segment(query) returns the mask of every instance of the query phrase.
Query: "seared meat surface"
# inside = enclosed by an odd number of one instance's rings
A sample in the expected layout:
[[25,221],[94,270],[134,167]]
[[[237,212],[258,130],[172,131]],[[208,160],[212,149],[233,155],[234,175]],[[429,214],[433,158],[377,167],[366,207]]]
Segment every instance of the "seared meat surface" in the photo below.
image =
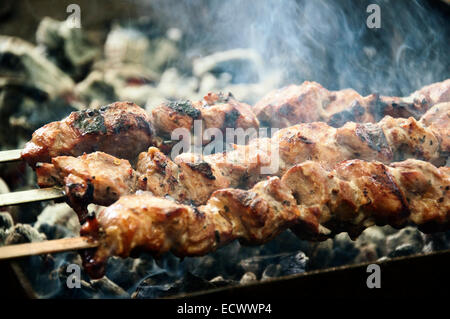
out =
[[429,161],[437,165],[443,165],[448,157],[447,153],[440,146],[441,134],[448,134],[448,121],[440,123],[434,122],[434,128],[427,127],[413,118],[397,119],[388,116],[376,124],[368,123],[364,124],[350,122],[338,129],[321,122],[300,124],[278,131],[272,138],[252,139],[248,145],[236,145],[232,151],[204,156],[198,154],[186,153],[177,156],[174,161],[155,148],[150,148],[147,153],[140,153],[137,169],[140,174],[140,189],[148,190],[159,196],[169,196],[181,202],[192,202],[196,204],[203,204],[215,190],[229,187],[248,188],[268,176],[260,170],[276,162],[280,162],[269,175],[281,176],[294,165],[310,160],[316,161],[327,168],[332,168],[341,161],[352,159],[375,160],[385,163],[413,158]]
[[327,122],[330,126],[339,127],[350,121],[363,123],[370,122],[376,122],[386,115],[405,118],[412,117],[417,119],[434,105],[443,102],[450,102],[450,79],[426,86],[407,97],[389,97],[372,94],[364,97],[351,89],[336,91],[329,91],[317,83],[307,81],[300,85],[292,85],[269,93],[254,105],[254,111],[261,123],[270,127],[282,128],[301,123],[320,121]]
[[429,127],[432,130],[436,132],[434,133],[438,136],[441,149],[441,153],[445,154],[450,157],[450,102],[437,104],[433,107],[422,117],[420,122],[424,125]]
[[[60,121],[50,123],[35,131],[31,140],[26,145],[21,157],[34,168],[37,162],[50,162],[52,157],[67,155],[76,156],[91,152],[100,151],[132,161],[136,160],[138,154],[152,145],[157,147],[167,154],[170,150],[173,142],[168,143],[163,139],[170,139],[171,132],[177,128],[186,128],[191,131],[195,119],[202,120],[204,130],[210,128],[219,128],[225,133],[226,128],[253,128],[258,129],[259,123],[250,106],[234,99],[231,94],[227,95],[210,93],[201,101],[193,103],[186,101],[174,101],[159,106],[154,109],[151,116],[144,110],[132,102],[117,102],[98,109],[73,112],[66,118]],[[207,143],[211,139],[206,139],[202,142]]]
[[439,169],[429,163],[416,160],[408,160],[387,166],[379,162],[367,162],[359,160],[341,162],[334,170],[326,169],[317,162],[309,161],[292,167],[281,177],[272,177],[257,184],[250,190],[226,189],[215,191],[205,205],[198,207],[180,204],[172,200],[156,197],[147,191],[121,197],[117,202],[100,212],[97,218],[90,219],[83,225],[81,233],[101,241],[99,248],[86,252],[84,259],[85,270],[96,279],[104,274],[106,261],[110,255],[126,257],[136,250],[144,250],[159,256],[169,250],[179,257],[203,255],[236,239],[245,244],[260,244],[268,241],[290,226],[299,237],[310,240],[322,240],[331,237],[340,232],[347,232],[354,238],[366,228],[374,224],[401,227],[412,222],[425,231],[438,231],[450,229],[450,168],[443,167]]
[[47,124],[33,133],[31,141],[27,143],[21,157],[33,167],[38,162],[50,162],[53,157],[64,155],[76,156],[97,151],[102,151],[112,155],[134,161],[141,151],[156,143],[148,114],[141,108],[132,102],[117,102],[96,110],[85,110],[71,113],[68,117],[60,121]]
[[[448,158],[448,108],[443,105],[435,105],[420,122],[412,118],[406,119],[395,119],[389,116],[375,124],[369,123],[363,124],[351,122],[337,129],[321,122],[301,124],[278,131],[272,138],[253,139],[248,145],[236,145],[233,151],[205,156],[193,153],[184,153],[172,160],[157,148],[153,147],[139,155],[135,173],[128,162],[100,152],[75,158],[66,156],[53,158],[51,164],[40,165],[36,171],[40,187],[64,185],[71,205],[82,219],[86,214],[86,205],[92,202],[103,205],[112,203],[119,197],[138,189],[151,191],[156,196],[169,196],[178,201],[200,205],[205,203],[213,192],[223,188],[234,187],[247,189],[270,175],[280,176],[294,165],[310,160],[320,162],[323,167],[331,169],[339,162],[351,159],[375,160],[385,163],[412,158],[421,159],[443,166]],[[268,174],[261,170],[278,161],[278,165]],[[88,188],[96,195],[92,198],[85,194]],[[96,181],[92,183],[92,176],[96,176]],[[72,181],[76,175],[77,182]],[[101,180],[97,176],[105,176]],[[424,123],[431,124],[428,128]]]
[[[178,128],[184,128],[191,132],[194,128],[194,120],[201,120],[203,132],[207,129],[212,128],[220,129],[224,133],[226,133],[226,128],[241,128],[245,130],[249,128],[259,129],[259,122],[249,105],[238,101],[230,93],[226,94],[209,93],[200,101],[192,102],[187,100],[185,101],[173,101],[164,103],[154,108],[152,111],[153,122],[158,134],[165,137],[170,138],[172,132]],[[210,138],[202,138],[202,144],[210,143]]]
[[87,215],[87,204],[92,203],[106,206],[111,204],[117,200],[121,196],[127,194],[134,193],[136,189],[137,179],[136,173],[127,160],[119,159],[103,152],[96,152],[89,154],[85,154],[79,157],[63,156],[52,158],[52,163],[42,163],[37,166],[36,171],[38,183],[40,187],[64,186],[68,202],[73,209],[77,212],[80,221],[84,221]]

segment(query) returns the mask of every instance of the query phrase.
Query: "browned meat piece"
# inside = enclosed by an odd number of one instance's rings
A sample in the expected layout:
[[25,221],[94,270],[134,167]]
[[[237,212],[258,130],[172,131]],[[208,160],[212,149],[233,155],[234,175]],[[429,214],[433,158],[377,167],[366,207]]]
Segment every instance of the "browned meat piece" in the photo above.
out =
[[429,127],[438,137],[441,150],[441,153],[445,154],[450,157],[450,103],[441,103],[432,107],[421,119],[422,124]]
[[120,196],[135,192],[137,183],[136,174],[127,160],[122,160],[102,152],[97,152],[86,155],[86,154],[79,157],[63,156],[52,158],[52,163],[45,163],[37,165],[36,170],[38,183],[40,187],[64,186],[68,201],[70,205],[78,214],[80,221],[84,221],[87,215],[87,204],[92,203],[100,205],[109,205],[116,201]]
[[196,207],[179,204],[171,200],[154,197],[149,191],[121,197],[116,203],[102,211],[97,218],[90,219],[83,225],[81,233],[101,241],[99,248],[86,252],[84,259],[85,268],[92,277],[101,277],[104,273],[104,265],[110,254],[127,258],[134,250],[151,252],[157,256],[169,251],[180,257],[203,255],[236,239],[245,244],[258,244],[266,242],[291,226],[300,238],[311,240],[323,240],[341,232],[347,232],[354,238],[366,228],[374,224],[401,227],[411,222],[426,231],[438,231],[450,229],[450,168],[437,168],[429,163],[416,160],[409,160],[387,166],[379,162],[366,162],[359,159],[340,163],[335,170],[327,170],[317,162],[309,161],[291,168],[282,178],[274,177],[255,185],[251,190],[225,189],[214,192],[205,206]]
[[254,105],[254,111],[261,123],[267,126],[281,128],[297,124],[318,121],[326,122],[335,127],[339,127],[350,121],[363,123],[370,122],[376,122],[387,115],[406,118],[411,116],[417,119],[433,105],[443,102],[450,102],[450,78],[448,80],[426,86],[407,97],[387,97],[374,94],[363,97],[353,90],[349,89],[338,91],[329,91],[316,82],[305,82],[299,86],[293,85],[271,92]]
[[233,151],[204,156],[187,153],[182,154],[172,160],[157,149],[151,147],[147,153],[140,153],[137,169],[140,174],[140,189],[148,190],[159,196],[169,195],[177,201],[203,204],[215,190],[228,187],[248,188],[268,176],[260,170],[279,160],[279,167],[268,174],[280,176],[294,165],[310,160],[320,162],[325,168],[332,168],[341,161],[352,159],[375,160],[385,163],[413,158],[429,161],[437,165],[443,165],[448,157],[442,150],[439,145],[441,131],[434,130],[413,119],[396,119],[388,116],[376,124],[368,123],[364,124],[350,122],[340,128],[334,128],[322,122],[300,124],[280,130],[270,138],[254,139],[247,145],[236,145]]
[[[202,130],[210,128],[217,128],[226,133],[226,128],[241,128],[245,130],[249,128],[259,129],[259,122],[249,105],[238,101],[230,94],[222,94],[208,93],[202,101],[193,102],[189,101],[179,101],[167,102],[156,107],[152,110],[153,122],[158,134],[170,138],[171,133],[178,128],[184,128],[191,132],[194,127],[194,120],[202,120]],[[205,144],[211,140],[205,137],[201,143]]]
[[[269,175],[281,176],[294,165],[310,160],[320,162],[323,167],[331,169],[339,162],[351,159],[376,160],[385,163],[411,158],[423,159],[442,166],[448,158],[448,149],[442,148],[443,134],[448,137],[448,126],[444,116],[448,112],[446,108],[437,106],[430,110],[429,119],[441,119],[433,121],[429,128],[414,119],[395,119],[387,116],[377,124],[348,123],[343,127],[336,129],[324,123],[301,124],[278,131],[272,138],[253,139],[247,146],[237,145],[233,151],[205,156],[192,153],[181,154],[173,161],[161,151],[154,147],[140,154],[137,164],[137,172],[133,171],[127,161],[120,160],[100,152],[75,158],[65,156],[52,159],[53,164],[44,164],[36,168],[40,187],[64,185],[71,205],[78,213],[82,220],[86,214],[86,205],[92,202],[99,204],[113,202],[121,195],[129,194],[130,190],[139,189],[151,191],[156,196],[168,196],[180,202],[203,205],[214,191],[228,187],[249,188]],[[104,198],[92,198],[87,195],[86,185],[101,193]],[[262,172],[262,167],[268,167],[277,160],[280,164],[271,172]],[[91,176],[106,176],[102,179],[96,178],[95,185],[91,183]],[[103,193],[108,188],[112,193]],[[109,178],[117,175],[121,178]],[[114,185],[116,179],[121,182]],[[88,167],[90,171],[86,173]]]
[[53,122],[46,125],[34,132],[31,141],[27,143],[21,157],[33,167],[38,162],[50,162],[52,157],[64,155],[77,156],[96,151],[102,151],[121,158],[134,160],[141,151],[156,143],[150,123],[150,117],[143,109],[131,102],[117,102],[96,110],[85,110],[71,113],[68,117],[58,122]]

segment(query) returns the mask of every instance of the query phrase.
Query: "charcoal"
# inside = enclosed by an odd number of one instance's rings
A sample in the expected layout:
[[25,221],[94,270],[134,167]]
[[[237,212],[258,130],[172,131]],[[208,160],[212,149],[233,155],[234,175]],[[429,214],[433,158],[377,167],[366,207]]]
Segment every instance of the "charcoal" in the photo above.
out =
[[264,281],[281,276],[282,276],[281,266],[276,264],[269,264],[271,265],[267,266],[263,273],[261,277],[261,281]]
[[355,258],[353,262],[358,263],[369,262],[377,260],[381,255],[379,253],[379,249],[376,244],[372,243],[367,243],[367,244],[360,246],[359,247],[359,252]]
[[46,206],[42,212],[40,213],[34,226],[38,230],[41,226],[41,225],[46,224],[52,226],[62,226],[58,228],[65,228],[67,232],[75,234],[79,234],[80,226],[78,218],[75,212],[65,203],[55,204]]
[[82,82],[78,83],[75,89],[76,95],[86,104],[88,108],[93,108],[95,109],[108,104],[119,99],[116,94],[114,86],[106,81],[104,74],[98,71],[92,71]]
[[197,291],[202,290],[215,288],[217,286],[205,280],[188,272],[181,276],[170,274],[166,271],[161,269],[161,270],[156,271],[141,282],[132,296],[135,298],[159,298],[172,295]]
[[356,243],[358,247],[362,247],[367,245],[374,244],[376,249],[377,256],[382,256],[386,254],[386,236],[381,227],[373,226],[368,228],[357,238]]
[[8,232],[4,229],[0,229],[0,246],[3,246],[5,243],[6,239],[8,235]]
[[[73,80],[46,58],[42,52],[32,44],[17,38],[4,36],[0,36],[0,144],[15,147],[20,141],[19,137],[28,138],[32,131],[45,124],[65,116],[75,109],[66,101],[66,97],[71,95],[74,87]],[[13,130],[17,134],[10,134]]]
[[333,247],[334,253],[332,261],[332,266],[339,266],[351,263],[354,263],[355,258],[357,257],[360,251],[356,246],[356,242],[351,240],[347,233],[341,233],[336,236],[333,240]]
[[246,272],[251,272],[257,275],[257,276],[261,276],[264,271],[269,267],[270,271],[276,268],[276,276],[281,276],[304,272],[306,270],[308,262],[308,257],[301,251],[294,253],[285,253],[266,256],[260,256],[252,257],[242,260],[238,265]]
[[242,277],[239,282],[242,285],[244,285],[258,281],[257,280],[257,278],[255,274],[251,272],[246,272]]
[[46,239],[44,235],[40,233],[30,225],[26,224],[16,224],[10,231],[6,240],[6,245],[18,244],[31,242],[42,241]]
[[423,235],[417,228],[411,227],[407,227],[387,237],[387,251],[389,256],[392,253],[400,246],[404,244],[412,245],[412,252],[419,252],[423,249],[424,243]]
[[107,297],[118,297],[125,298],[129,297],[128,293],[119,286],[112,281],[106,276],[105,276],[100,279],[96,280],[91,280],[91,284],[92,288],[99,290],[102,294],[102,296]]
[[426,234],[425,236],[425,240],[423,250],[423,252],[430,252],[434,251],[445,250],[450,248],[450,231],[438,233],[430,234]]
[[0,179],[0,194],[2,194],[9,193],[10,191],[8,186],[5,181],[1,178]]
[[128,258],[124,259],[117,257],[112,257],[108,262],[106,269],[106,276],[118,285],[124,289],[127,290],[142,278],[139,274],[133,271],[134,262],[134,258]]
[[226,279],[221,276],[217,276],[209,281],[211,283],[216,287],[223,287],[232,285],[236,283],[235,281],[228,279]]
[[2,86],[10,86],[21,87],[25,89],[34,88],[36,93],[41,92],[43,98],[47,97],[51,99],[57,96],[62,96],[73,91],[74,83],[69,77],[50,61],[32,44],[18,38],[4,36],[0,36],[0,78],[2,81]]
[[[263,61],[260,55],[252,49],[234,49],[215,53],[211,55],[195,59],[193,62],[193,72],[196,76],[200,77],[207,73],[217,74],[224,73],[230,73],[233,77],[232,81],[235,83],[253,83],[259,81],[259,75],[257,70],[261,70],[264,69]],[[242,77],[243,74],[247,76]]]
[[317,243],[313,243],[310,252],[308,252],[308,256],[310,259],[310,269],[318,269],[325,268],[332,264],[333,259],[334,255],[333,246],[333,242],[332,238],[322,242]]
[[157,72],[161,71],[168,63],[176,58],[179,54],[177,44],[179,37],[160,37],[159,39],[151,40],[143,33],[138,30],[119,26],[115,26],[110,32],[106,40],[104,49],[106,59],[116,64],[137,64]]
[[87,73],[94,60],[100,56],[100,50],[90,42],[83,28],[72,28],[67,21],[58,21],[46,16],[39,24],[36,34],[36,38],[38,45],[42,46],[51,60],[60,68],[77,80],[82,79]]
[[392,251],[388,254],[388,257],[392,258],[395,257],[407,256],[420,252],[417,245],[412,244],[408,243],[405,243],[398,246]]
[[73,233],[66,228],[60,225],[51,225],[46,223],[42,223],[38,226],[40,227],[35,227],[38,231],[39,232],[44,234],[48,240],[58,239],[73,236]]
[[238,242],[234,242],[229,245],[222,248],[215,252],[205,256],[185,258],[183,263],[186,268],[186,270],[197,276],[207,279],[211,279],[220,274],[226,275],[228,277],[233,275],[237,276],[241,276],[243,272],[239,273],[236,269],[236,266],[242,258],[254,255],[250,252],[260,251],[258,248],[246,247],[242,247]]
[[8,212],[0,212],[0,229],[5,231],[10,229],[10,228],[14,226],[14,224],[13,220],[11,216]]

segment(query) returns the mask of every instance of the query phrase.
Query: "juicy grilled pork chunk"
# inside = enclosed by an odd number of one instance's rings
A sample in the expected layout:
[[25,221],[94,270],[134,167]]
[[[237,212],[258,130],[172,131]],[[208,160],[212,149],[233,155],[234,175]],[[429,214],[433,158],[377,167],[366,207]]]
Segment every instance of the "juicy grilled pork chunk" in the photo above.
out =
[[[322,166],[331,169],[339,162],[351,159],[375,160],[387,163],[411,158],[422,159],[438,165],[444,165],[448,155],[448,120],[434,120],[429,128],[412,118],[406,119],[397,119],[388,116],[376,124],[349,123],[338,129],[331,127],[324,123],[301,124],[278,131],[272,138],[254,139],[247,146],[237,145],[233,151],[205,156],[192,153],[184,153],[172,160],[157,148],[152,147],[146,152],[140,154],[137,163],[137,172],[133,172],[127,161],[120,160],[100,152],[75,158],[67,157],[55,157],[50,164],[41,165],[36,171],[39,185],[45,187],[64,184],[71,205],[82,219],[86,214],[86,206],[90,203],[103,205],[114,202],[119,196],[128,194],[136,189],[147,190],[158,196],[169,196],[180,202],[191,203],[198,205],[204,204],[215,190],[231,187],[250,188],[269,174],[280,176],[294,165],[310,160],[319,161]],[[101,191],[102,196],[88,196],[72,185],[88,185],[116,191],[110,194]],[[447,109],[437,105],[424,118],[445,118],[438,113],[447,114]],[[260,170],[264,167],[268,167],[278,161],[279,165],[267,174]],[[68,174],[77,176],[80,182],[74,183]],[[96,176],[95,182],[105,185],[91,184],[92,176]],[[98,180],[97,176],[106,176]],[[446,145],[446,150],[439,146]],[[88,166],[89,172],[85,173]],[[117,187],[121,185],[128,187]]]
[[[233,97],[231,93],[225,94],[208,93],[201,101],[194,102],[188,101],[173,101],[164,103],[156,107],[152,111],[153,123],[158,134],[165,137],[170,138],[172,132],[178,128],[184,128],[191,132],[194,128],[194,120],[201,120],[203,131],[210,128],[217,128],[226,134],[226,128],[241,128],[245,130],[249,128],[259,129],[259,122],[249,105],[238,101]],[[210,143],[210,139],[204,137],[202,144]]]
[[97,218],[89,219],[82,227],[81,234],[90,236],[100,241],[100,248],[87,251],[84,257],[85,270],[96,279],[104,274],[106,260],[112,255],[127,257],[134,251],[149,251],[157,256],[169,251],[180,257],[204,255],[236,239],[245,244],[260,244],[268,241],[290,226],[299,237],[310,240],[323,240],[341,232],[348,232],[353,239],[366,228],[374,224],[383,225],[387,224],[399,228],[411,223],[418,225],[424,231],[439,231],[449,229],[450,223],[450,167],[437,168],[429,163],[416,160],[408,160],[387,166],[379,162],[367,162],[359,160],[341,162],[334,170],[327,170],[317,162],[309,161],[295,166],[288,170],[282,178],[272,177],[257,184],[250,190],[226,189],[215,191],[204,206],[196,207],[177,203],[173,200],[156,197],[149,192],[143,192],[121,197],[117,202],[100,212]]
[[127,160],[120,159],[102,152],[96,152],[86,155],[86,154],[79,157],[63,156],[52,158],[52,163],[44,163],[38,164],[36,168],[37,180],[40,187],[64,186],[69,205],[76,211],[81,222],[83,222],[88,214],[87,205],[91,203],[106,206],[111,204],[118,200],[120,196],[136,192],[137,180],[137,175]]
[[27,143],[21,157],[33,167],[38,162],[50,162],[53,157],[64,155],[76,156],[97,151],[102,151],[112,155],[130,160],[135,160],[138,154],[150,146],[157,144],[150,122],[150,116],[141,108],[132,102],[117,102],[96,110],[85,110],[72,113],[61,121],[49,123],[33,133],[31,141]]
[[320,121],[327,122],[330,126],[339,127],[350,121],[362,123],[371,122],[376,122],[387,115],[404,118],[413,117],[417,119],[433,105],[443,102],[450,102],[450,79],[426,86],[407,97],[388,97],[372,94],[364,97],[351,89],[336,91],[329,91],[317,83],[307,81],[300,85],[292,85],[269,93],[254,105],[254,112],[263,125],[271,127],[282,128],[301,123]]
[[[68,117],[60,121],[47,124],[33,133],[31,141],[27,143],[21,157],[34,168],[37,162],[50,162],[52,157],[67,155],[76,156],[96,151],[102,151],[112,155],[134,161],[139,153],[145,150],[151,145],[159,148],[166,153],[170,152],[171,144],[163,140],[169,138],[173,129],[185,127],[190,131],[193,126],[193,119],[202,119],[203,129],[212,128],[218,128],[224,131],[227,127],[234,128],[259,128],[259,123],[249,105],[237,101],[230,95],[216,94],[210,93],[201,101],[194,103],[187,101],[174,101],[153,109],[153,117],[149,116],[145,111],[134,103],[126,102],[117,102],[103,107],[98,110],[85,110],[71,113]],[[159,135],[155,134],[155,127]]]
[[422,125],[424,125],[428,127],[435,132],[436,136],[438,136],[441,150],[441,153],[445,154],[450,157],[450,102],[446,103],[441,103],[434,106],[422,117],[420,121]]
[[215,190],[228,187],[249,188],[268,175],[260,170],[273,165],[274,171],[268,171],[269,175],[281,176],[294,165],[310,160],[314,160],[331,169],[339,162],[352,159],[374,160],[386,163],[412,158],[429,161],[437,165],[444,165],[448,155],[440,146],[439,140],[443,140],[440,134],[448,134],[448,121],[436,122],[433,128],[425,126],[413,118],[405,119],[395,119],[389,116],[375,124],[369,123],[363,124],[351,122],[337,129],[321,122],[300,124],[280,130],[270,138],[254,139],[247,145],[236,145],[232,151],[204,156],[187,152],[178,156],[173,161],[153,146],[148,152],[139,154],[137,169],[140,175],[138,188],[148,190],[158,196],[170,196],[180,202],[191,202],[198,205],[204,203]]

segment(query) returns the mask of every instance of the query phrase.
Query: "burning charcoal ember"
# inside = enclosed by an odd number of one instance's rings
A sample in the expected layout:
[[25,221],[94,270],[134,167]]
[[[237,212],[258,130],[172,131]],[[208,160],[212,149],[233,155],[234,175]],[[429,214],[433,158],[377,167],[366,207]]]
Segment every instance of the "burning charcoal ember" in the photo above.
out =
[[169,68],[164,71],[157,86],[153,91],[146,103],[146,108],[149,112],[154,107],[169,99],[175,100],[180,99],[199,99],[203,96],[198,91],[199,82],[197,78],[183,75],[183,77],[176,68]]
[[108,264],[106,271],[106,276],[112,280],[116,284],[126,290],[127,290],[136,285],[137,282],[156,269],[158,269],[151,258],[147,258],[146,259],[144,255],[143,258],[134,259],[132,258],[123,259],[119,258],[113,258]]
[[18,244],[25,243],[42,241],[46,239],[45,235],[40,233],[34,228],[30,225],[26,224],[16,224],[10,231],[6,239],[5,244],[8,245]]
[[333,239],[328,239],[322,242],[312,244],[311,251],[308,252],[308,256],[310,259],[310,269],[318,269],[325,268],[331,265],[333,258],[334,254],[333,249]]
[[144,105],[149,98],[154,95],[156,96],[160,94],[155,88],[154,85],[159,79],[159,75],[151,70],[146,69],[139,65],[125,65],[118,67],[104,70],[104,81],[113,87],[119,100],[130,100],[140,105]]
[[449,231],[447,232],[438,233],[432,234],[426,234],[425,237],[425,241],[423,249],[423,252],[430,252],[434,251],[445,250],[450,248],[450,233]]
[[27,136],[40,126],[65,115],[74,109],[66,100],[72,93],[74,83],[70,78],[53,64],[31,44],[17,38],[0,36],[0,143],[14,148],[20,142],[19,138]]
[[35,47],[31,44],[18,38],[4,36],[0,36],[0,65],[2,86],[10,86],[28,88],[33,88],[46,98],[53,98],[59,96],[63,96],[71,92],[74,86],[74,82],[69,77],[50,61]]
[[357,248],[359,248],[359,252],[357,256],[355,257],[354,262],[354,263],[358,263],[369,262],[377,260],[380,256],[378,253],[376,245],[372,243],[368,243],[366,244]]
[[[0,194],[5,194],[10,192],[9,188],[5,181],[1,178],[0,179]],[[0,207],[0,212],[3,211],[9,211],[8,207]],[[0,171],[0,173],[4,173],[2,172]],[[0,227],[1,229],[1,224]]]
[[379,256],[384,256],[386,253],[386,236],[383,232],[382,228],[377,226],[372,227],[368,228],[360,235],[356,241],[358,247],[362,247],[373,244],[376,249],[376,254]]
[[262,58],[256,51],[249,49],[234,49],[232,50],[219,52],[193,60],[193,72],[198,78],[208,73],[215,74],[227,73],[231,75],[232,82],[237,83],[254,83],[259,81],[259,71],[264,70],[264,64]]
[[140,283],[135,291],[132,295],[133,298],[141,299],[154,298],[159,298],[179,294],[186,293],[215,288],[218,287],[213,283],[211,283],[206,280],[187,272],[182,276],[174,275],[170,274],[163,270],[159,270],[149,276]]
[[127,28],[116,26],[110,32],[106,40],[104,51],[106,59],[115,64],[133,64],[140,65],[156,72],[160,71],[172,60],[179,55],[176,43],[178,39],[176,37],[168,38],[163,37],[155,40],[151,40],[144,34],[137,29]]
[[0,212],[0,246],[4,245],[9,233],[9,231],[14,225],[14,223],[11,215],[7,212]]
[[62,228],[66,229],[66,233],[78,234],[80,229],[80,225],[76,213],[65,203],[59,203],[55,204],[46,206],[39,216],[38,215],[37,220],[34,226],[36,229],[40,229],[43,225],[54,226],[59,226]]
[[249,283],[257,282],[257,276],[252,272],[246,272],[241,278],[239,282],[242,285],[251,284]]
[[306,270],[308,262],[308,258],[302,251],[295,253],[285,253],[266,256],[260,256],[252,257],[242,260],[238,265],[246,272],[251,272],[260,277],[267,271],[266,276],[275,277],[287,275],[304,272]]
[[106,82],[104,78],[104,74],[99,71],[93,71],[81,82],[76,85],[75,89],[75,93],[79,99],[83,101],[90,108],[97,109],[103,105],[107,105],[112,101],[118,100],[115,90],[114,86],[111,84]]
[[103,278],[91,281],[91,287],[95,289],[100,291],[104,297],[116,297],[127,298],[129,297],[128,293],[119,286],[105,276]]
[[333,250],[334,254],[332,262],[333,266],[338,266],[350,263],[352,263],[358,254],[359,250],[356,246],[356,242],[351,240],[347,233],[341,233],[336,236],[333,241]]
[[424,244],[423,234],[416,228],[412,227],[407,227],[394,234],[387,237],[387,252],[390,257],[402,255],[416,253],[422,251]]
[[5,181],[1,178],[0,179],[0,194],[5,194],[10,192],[9,188]]
[[407,256],[421,252],[419,251],[417,247],[412,244],[408,243],[405,243],[395,247],[395,249],[388,254],[388,257],[392,258],[397,257]]
[[39,232],[44,234],[48,240],[58,239],[68,237],[73,237],[71,236],[75,235],[66,228],[60,225],[51,225],[46,223],[42,223],[37,227],[35,227]]
[[235,284],[236,284],[236,282],[232,280],[226,279],[221,276],[216,276],[218,277],[215,277],[208,282],[212,283],[215,287],[222,287],[229,286]]
[[46,16],[40,23],[36,33],[36,40],[38,44],[44,48],[48,56],[63,70],[77,80],[83,78],[87,73],[94,60],[100,56],[100,50],[94,44],[90,42],[83,28],[72,28],[69,21],[58,21]]
[[305,272],[307,270],[308,262],[308,257],[302,252],[298,252],[298,253],[286,255],[278,259],[277,263],[272,263],[267,266],[264,270],[261,276],[261,280],[264,281],[273,278],[301,273]]

